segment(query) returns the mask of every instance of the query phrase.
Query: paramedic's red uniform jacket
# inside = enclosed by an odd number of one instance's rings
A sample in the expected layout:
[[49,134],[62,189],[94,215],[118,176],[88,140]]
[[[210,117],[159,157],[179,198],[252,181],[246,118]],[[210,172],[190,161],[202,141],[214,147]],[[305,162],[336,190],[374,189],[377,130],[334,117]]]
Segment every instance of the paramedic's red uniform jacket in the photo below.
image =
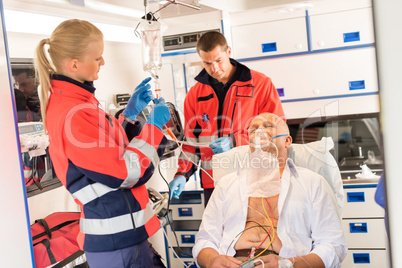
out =
[[[53,92],[50,97],[47,112],[46,124],[50,141],[49,149],[52,162],[57,176],[81,207],[80,232],[78,241],[83,249],[90,252],[111,251],[128,247],[140,243],[156,232],[160,226],[160,222],[149,205],[148,193],[145,184],[152,175],[164,150],[164,146],[167,142],[162,132],[157,127],[146,123],[139,135],[129,141],[123,128],[116,118],[106,113],[99,107],[99,103],[93,94],[95,89],[90,82],[81,83],[64,76],[58,75],[52,81]],[[140,126],[130,124],[129,128],[139,128]]]
[[[235,64],[240,77],[229,88],[224,101],[223,110],[222,115],[218,115],[219,102],[215,92],[209,83],[209,76],[205,69],[195,78],[198,82],[192,87],[186,96],[184,104],[184,114],[185,118],[184,135],[188,141],[196,143],[209,143],[217,139],[219,131],[225,136],[230,136],[233,147],[235,147],[249,144],[247,129],[253,117],[261,113],[267,112],[275,114],[285,119],[280,99],[276,89],[270,78],[259,72],[250,69],[232,59],[230,63]],[[213,150],[207,147],[183,145],[183,152],[179,157],[179,167],[175,176],[182,175],[188,179],[198,168],[192,163],[197,163],[201,160],[201,167],[205,170],[212,176],[212,162]],[[213,180],[203,171],[201,173],[201,182],[203,188],[214,188]],[[218,128],[218,117],[222,116],[221,124]]]

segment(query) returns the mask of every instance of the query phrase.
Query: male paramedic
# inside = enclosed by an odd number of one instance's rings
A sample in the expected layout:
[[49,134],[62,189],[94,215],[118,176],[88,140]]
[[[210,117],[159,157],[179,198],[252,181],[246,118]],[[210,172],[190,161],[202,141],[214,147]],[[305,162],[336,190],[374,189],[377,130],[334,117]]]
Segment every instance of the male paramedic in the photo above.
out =
[[[250,148],[248,160],[238,171],[227,175],[219,180],[203,215],[202,222],[193,249],[193,255],[200,267],[293,267],[339,267],[347,254],[347,247],[342,228],[336,200],[332,189],[323,177],[305,168],[296,167],[291,159],[287,159],[287,150],[292,141],[287,125],[280,117],[269,113],[265,113],[255,117],[249,127]],[[268,146],[255,146],[263,143],[256,140],[257,133],[264,133]],[[278,148],[270,151],[264,148]],[[270,153],[276,150],[276,154]]]
[[[248,140],[246,128],[255,115],[265,112],[270,112],[284,118],[284,114],[278,93],[270,78],[261,73],[250,69],[231,58],[231,50],[223,34],[215,31],[210,31],[201,36],[197,43],[196,47],[204,68],[195,78],[197,82],[190,90],[186,96],[184,104],[184,114],[185,118],[184,135],[187,141],[191,142],[195,146],[183,145],[183,151],[179,157],[178,164],[178,169],[174,179],[170,184],[172,192],[171,196],[178,199],[188,179],[197,169],[196,164],[200,163],[201,169],[201,185],[204,189],[205,206],[214,188],[211,164],[212,156],[229,150],[234,147],[248,144]],[[197,146],[197,143],[210,143],[209,147]]]

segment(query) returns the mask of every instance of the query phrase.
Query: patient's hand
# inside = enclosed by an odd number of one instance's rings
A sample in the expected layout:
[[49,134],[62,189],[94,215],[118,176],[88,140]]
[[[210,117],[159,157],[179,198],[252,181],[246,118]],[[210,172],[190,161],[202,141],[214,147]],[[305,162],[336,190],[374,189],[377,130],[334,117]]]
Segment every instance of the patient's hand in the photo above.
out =
[[205,248],[203,249],[202,249],[197,257],[197,261],[199,265],[203,268],[238,268],[241,263],[242,262],[233,257],[224,255],[219,255],[219,253],[215,250],[211,248]]
[[[254,264],[256,268],[269,267],[279,267],[279,265],[278,261],[282,258],[277,255],[271,254],[269,255],[267,255],[259,257],[255,260],[254,259]],[[258,261],[258,259],[262,260],[264,263],[264,267],[261,262],[262,261]]]
[[208,268],[238,268],[241,263],[242,262],[233,257],[224,255],[219,255],[210,260],[210,261],[207,267]]

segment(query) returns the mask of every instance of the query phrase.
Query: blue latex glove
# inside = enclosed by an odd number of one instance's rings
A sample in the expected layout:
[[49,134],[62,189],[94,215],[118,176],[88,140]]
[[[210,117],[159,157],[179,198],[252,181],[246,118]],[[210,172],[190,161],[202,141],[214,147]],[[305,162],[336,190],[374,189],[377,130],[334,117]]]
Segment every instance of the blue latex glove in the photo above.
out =
[[132,95],[129,100],[125,109],[122,114],[127,117],[131,120],[135,121],[137,117],[140,113],[148,104],[152,99],[152,91],[150,90],[151,86],[151,85],[147,83],[151,80],[151,77],[147,77],[149,78],[144,79],[135,89]]
[[228,137],[221,137],[211,143],[209,147],[213,150],[214,154],[218,154],[221,153],[228,151],[232,148],[232,143],[230,138]]
[[169,183],[169,186],[171,190],[171,194],[170,199],[173,197],[176,199],[178,199],[184,188],[186,183],[186,178],[183,176],[176,176],[174,180]]
[[155,105],[148,116],[147,123],[152,124],[156,126],[160,129],[168,122],[171,116],[169,108],[166,104],[164,98],[159,98],[161,99],[154,99],[155,101]]

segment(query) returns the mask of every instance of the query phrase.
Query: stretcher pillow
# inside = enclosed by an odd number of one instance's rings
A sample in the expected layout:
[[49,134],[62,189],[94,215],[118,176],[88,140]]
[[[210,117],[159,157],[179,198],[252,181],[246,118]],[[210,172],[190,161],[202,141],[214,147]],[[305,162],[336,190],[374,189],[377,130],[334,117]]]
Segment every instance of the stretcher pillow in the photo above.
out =
[[327,181],[335,193],[339,210],[341,212],[343,205],[343,200],[344,196],[342,179],[337,162],[330,152],[330,150],[334,148],[334,143],[332,137],[324,137],[319,141],[302,144],[297,144],[293,143],[288,149],[288,158],[292,159],[296,166],[304,167],[323,176]]
[[[297,144],[293,143],[288,149],[288,158],[292,159],[296,166],[303,167],[319,174],[325,178],[333,190],[337,200],[339,211],[341,212],[343,205],[343,186],[339,168],[336,161],[330,151],[334,147],[334,143],[331,137],[324,137],[319,141],[302,144]],[[215,186],[223,176],[236,171],[241,167],[244,160],[249,152],[249,145],[236,147],[224,153],[218,154],[213,156],[212,163],[214,182]]]

